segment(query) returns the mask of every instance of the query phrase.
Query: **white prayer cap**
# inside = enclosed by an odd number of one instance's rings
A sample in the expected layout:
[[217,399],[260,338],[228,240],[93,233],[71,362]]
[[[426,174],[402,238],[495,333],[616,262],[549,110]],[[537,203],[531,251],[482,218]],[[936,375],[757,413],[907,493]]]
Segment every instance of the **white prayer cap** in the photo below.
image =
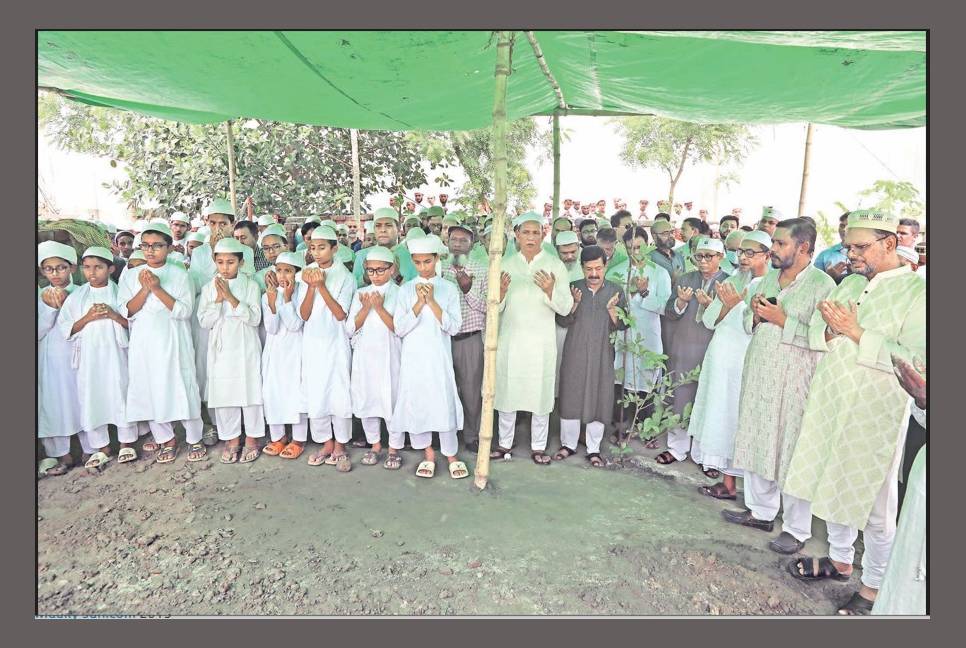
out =
[[166,224],[166,225],[170,222],[166,219],[162,217],[154,217],[156,218],[152,218],[149,222],[151,224]]
[[145,221],[141,220],[135,220],[131,227],[131,231],[135,233],[141,233],[146,225]]
[[354,253],[351,248],[345,245],[339,245],[334,256],[334,260],[343,263],[353,262],[354,258]]
[[275,261],[275,265],[282,264],[286,264],[300,269],[305,266],[305,261],[304,254],[299,254],[292,252],[283,252],[276,257]]
[[81,259],[90,256],[98,257],[106,261],[110,264],[114,264],[114,257],[112,253],[109,249],[99,246],[93,246],[86,249],[81,255]]
[[724,246],[720,240],[707,237],[702,237],[698,242],[695,251],[705,250],[715,252],[724,255]]
[[374,210],[373,222],[382,219],[389,219],[398,224],[399,220],[399,216],[395,209],[386,207],[385,207]]
[[238,243],[242,249],[241,251],[243,255],[243,262],[239,270],[240,274],[255,275],[254,258],[254,251],[246,245]]
[[428,234],[425,238],[432,240],[436,245],[437,249],[437,253],[442,254],[448,254],[449,252],[448,247],[444,244],[439,236],[435,234]]
[[212,214],[223,214],[232,216],[234,219],[235,213],[230,202],[223,198],[216,198],[204,209],[203,214],[206,217]]
[[55,257],[62,258],[72,264],[76,265],[77,261],[77,254],[74,248],[65,244],[50,240],[39,244],[38,247],[38,266],[42,265],[43,261],[49,258]]
[[762,210],[761,220],[768,219],[779,221],[783,219],[783,215],[780,210],[772,206],[764,206]]
[[726,247],[731,243],[736,243],[740,244],[743,239],[749,232],[739,229],[735,229],[730,232],[724,240],[724,243]]
[[897,246],[896,251],[899,256],[913,263],[918,264],[919,262],[919,255],[914,248],[909,247],[905,246]]
[[556,246],[558,247],[566,245],[575,244],[579,243],[579,239],[577,233],[572,231],[567,230],[559,233],[556,238]]
[[303,224],[313,222],[317,223],[321,223],[321,218],[317,215],[312,215],[308,217],[307,217],[304,222]]
[[348,233],[348,229],[346,225],[343,223],[339,223],[341,224],[337,224],[335,228],[337,233],[342,234],[346,234]]
[[396,263],[393,252],[389,249],[383,246],[377,246],[370,247],[364,261],[377,261],[389,263]]
[[338,238],[336,233],[332,227],[325,225],[321,225],[314,229],[310,237],[311,240],[322,240],[337,241]]
[[406,243],[411,254],[439,254],[439,242],[432,237],[428,236],[414,238]]
[[325,226],[327,226],[333,229],[334,231],[337,230],[337,225],[335,221],[331,219],[321,220],[320,225]]
[[205,226],[205,223],[203,219],[202,219],[194,218],[196,219],[191,219],[190,223],[191,227],[196,228],[201,228]]
[[194,241],[204,243],[206,239],[205,235],[199,231],[197,232],[192,232],[187,235],[186,241],[190,242]]
[[132,247],[136,249],[140,248],[141,240],[141,234],[139,233],[134,236],[132,243]]
[[269,236],[278,236],[287,242],[287,236],[284,227],[276,223],[269,225],[263,230],[258,240],[259,245]]
[[892,214],[879,210],[857,210],[849,213],[847,221],[847,229],[866,228],[876,229],[894,233],[896,233],[899,222],[899,218]]
[[426,237],[425,232],[420,228],[413,228],[408,231],[405,238],[408,246],[408,241],[409,241]]
[[113,235],[117,232],[117,227],[115,224],[111,223],[107,223],[106,228],[109,233]]
[[364,231],[366,234],[370,234],[374,233],[374,229],[375,225],[374,221],[370,220],[364,222]]
[[163,234],[169,237],[173,238],[170,228],[167,223],[162,221],[163,222],[152,222],[147,224],[142,230],[141,234],[152,232]]
[[528,211],[516,217],[513,221],[513,227],[516,228],[527,222],[535,222],[542,225],[544,220],[542,216],[532,211]]
[[146,261],[143,251],[136,249],[131,255],[127,261],[135,260],[139,260]]
[[257,222],[258,226],[268,226],[276,224],[275,218],[269,214],[265,214],[258,217]]
[[183,212],[179,211],[175,211],[169,218],[169,222],[179,222],[187,224],[191,224],[191,221],[187,215]]
[[227,253],[244,254],[245,250],[249,248],[234,238],[223,238],[215,244],[214,252],[215,254],[222,253]]
[[414,215],[409,215],[404,219],[404,224],[408,224],[412,223],[413,224],[418,225],[422,222],[419,217]]
[[742,233],[745,235],[740,238],[742,243],[749,241],[759,243],[767,249],[770,249],[772,245],[772,239],[767,233],[761,230],[755,230],[751,232],[745,232],[742,230],[736,230],[727,236],[730,240],[732,234],[738,233]]

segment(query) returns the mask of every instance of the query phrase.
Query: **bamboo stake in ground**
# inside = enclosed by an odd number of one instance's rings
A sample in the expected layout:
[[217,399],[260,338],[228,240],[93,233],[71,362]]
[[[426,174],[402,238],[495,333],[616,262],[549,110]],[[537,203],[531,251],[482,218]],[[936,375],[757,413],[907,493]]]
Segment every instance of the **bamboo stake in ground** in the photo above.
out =
[[364,230],[361,223],[361,186],[360,167],[358,147],[358,131],[355,129],[350,129],[350,137],[352,161],[352,172],[353,188],[352,205],[353,215],[357,225],[357,233],[361,233],[364,239]]
[[235,160],[234,143],[232,129],[232,123],[230,120],[226,122],[227,130],[228,161],[229,165],[229,178],[230,200],[232,207],[234,218],[238,216],[235,182],[236,169],[235,166]]
[[489,456],[492,438],[496,373],[496,357],[499,315],[501,272],[501,261],[504,249],[507,196],[506,180],[507,172],[506,134],[507,130],[506,97],[507,81],[510,71],[512,44],[512,32],[501,30],[498,34],[493,116],[492,157],[494,168],[494,192],[493,217],[489,248],[489,259],[485,341],[484,350],[483,398],[479,438],[479,444],[474,483],[481,491],[486,487],[489,475]]
[[553,156],[553,206],[552,217],[555,221],[559,214],[560,196],[560,136],[559,115],[554,114],[552,118]]
[[805,208],[807,187],[807,183],[809,174],[810,157],[812,138],[813,126],[810,122],[807,127],[806,140],[803,167],[798,214],[799,218],[805,214]]

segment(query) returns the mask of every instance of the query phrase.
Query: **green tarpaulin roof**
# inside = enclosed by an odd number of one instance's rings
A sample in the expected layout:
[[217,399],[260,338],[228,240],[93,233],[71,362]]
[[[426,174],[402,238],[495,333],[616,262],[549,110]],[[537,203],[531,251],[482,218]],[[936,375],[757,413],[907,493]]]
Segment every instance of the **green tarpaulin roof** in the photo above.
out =
[[[38,83],[86,103],[132,110],[172,120],[202,123],[242,117],[377,130],[468,130],[490,125],[493,100],[496,37],[483,31],[42,31],[38,33]],[[656,114],[689,121],[766,123],[805,121],[864,129],[924,126],[926,119],[926,32],[699,32],[539,31],[534,34],[572,112]],[[509,118],[551,114],[559,103],[523,33],[518,32],[513,52],[513,72],[509,79],[507,107]]]

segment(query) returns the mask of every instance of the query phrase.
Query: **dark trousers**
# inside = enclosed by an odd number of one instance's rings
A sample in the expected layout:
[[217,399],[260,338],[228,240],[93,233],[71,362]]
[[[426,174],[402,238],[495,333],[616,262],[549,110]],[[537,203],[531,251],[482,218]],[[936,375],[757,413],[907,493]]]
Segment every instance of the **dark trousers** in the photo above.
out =
[[905,442],[903,462],[901,469],[902,479],[899,484],[898,501],[898,511],[901,511],[903,501],[910,471],[913,463],[919,451],[925,444],[927,440],[926,430],[910,415],[909,424]]
[[479,332],[462,339],[453,338],[452,345],[452,353],[457,391],[463,408],[464,422],[462,433],[464,444],[478,440],[482,406],[483,354],[483,334]]

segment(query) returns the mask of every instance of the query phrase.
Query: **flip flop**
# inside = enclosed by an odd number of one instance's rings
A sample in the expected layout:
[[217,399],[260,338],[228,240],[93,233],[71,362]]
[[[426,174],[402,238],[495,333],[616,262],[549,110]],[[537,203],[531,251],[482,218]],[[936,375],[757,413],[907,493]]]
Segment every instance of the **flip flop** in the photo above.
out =
[[57,459],[53,458],[46,458],[41,461],[38,467],[38,477],[42,478],[48,476],[48,471],[54,467],[59,463]]
[[244,445],[239,463],[250,463],[256,460],[262,452],[257,446],[252,446]]
[[320,450],[319,452],[311,455],[308,459],[308,464],[311,466],[317,466],[321,465],[326,462],[331,453],[324,453]]
[[597,468],[601,468],[605,467],[605,462],[602,458],[599,453],[592,453],[587,455],[587,459],[591,466]]
[[[460,479],[465,478],[469,476],[469,472],[466,465],[463,461],[457,461],[449,463],[449,471],[451,478],[456,479]],[[454,474],[460,471],[464,473],[460,475]]]
[[226,445],[222,452],[220,460],[222,464],[232,464],[237,463],[241,450],[241,444],[232,446]]
[[698,487],[698,491],[702,494],[716,499],[725,500],[737,500],[737,494],[729,494],[723,484],[720,482],[710,486],[702,486]]
[[125,463],[137,460],[138,456],[137,451],[132,447],[124,447],[119,450],[117,461],[119,463]]
[[[198,462],[207,459],[207,446],[203,443],[193,443],[195,444],[190,444],[188,448],[189,452],[187,459],[188,462]],[[196,453],[201,452],[201,456],[192,457],[192,453]]]
[[576,450],[573,450],[565,446],[562,446],[553,457],[553,460],[561,461],[565,460],[571,456],[577,454]]
[[[418,466],[416,472],[416,477],[429,478],[433,478],[435,471],[435,462],[427,461],[422,461]],[[422,473],[429,473],[427,474],[420,474]]]
[[297,459],[304,451],[305,448],[304,443],[289,442],[280,453],[279,456],[283,459]]
[[278,440],[280,441],[274,441],[268,444],[263,448],[262,453],[269,456],[277,456],[288,446],[284,441]]
[[110,461],[110,456],[100,451],[93,453],[84,465],[89,474],[99,474]]
[[160,451],[160,445],[152,440],[149,440],[144,442],[142,446],[142,452],[150,454]]
[[531,458],[534,463],[538,465],[549,465],[552,460],[550,456],[543,452],[536,451],[531,453]]

